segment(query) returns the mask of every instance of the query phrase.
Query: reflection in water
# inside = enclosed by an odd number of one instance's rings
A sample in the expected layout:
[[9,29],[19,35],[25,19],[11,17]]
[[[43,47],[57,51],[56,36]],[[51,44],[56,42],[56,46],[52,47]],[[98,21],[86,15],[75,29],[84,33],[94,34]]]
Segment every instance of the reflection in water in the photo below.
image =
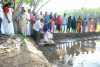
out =
[[[57,67],[67,67],[68,65],[71,65],[68,67],[73,66],[73,67],[78,66],[80,67],[78,64],[79,64],[84,67],[83,65],[84,65],[83,62],[81,59],[83,59],[84,60],[85,59],[85,61],[89,61],[86,59],[85,58],[88,56],[92,57],[94,55],[95,56],[98,51],[96,51],[96,45],[97,45],[95,40],[83,40],[83,41],[74,41],[74,42],[62,43],[62,44],[57,45],[56,49],[57,49],[57,52],[53,52],[50,57],[51,59],[50,60],[52,62],[53,65],[57,65]],[[89,63],[86,63],[86,67],[89,67],[89,66],[87,66],[87,64],[89,65]],[[78,60],[75,60],[75,59],[79,58]],[[88,60],[92,60],[93,61],[92,58]],[[93,65],[92,66],[90,65],[91,67],[94,67]],[[75,64],[77,62],[77,65]],[[100,57],[98,57],[100,59]],[[54,61],[53,63],[52,61]],[[84,59],[83,58],[84,57]],[[82,58],[80,59],[80,58]],[[78,62],[78,61],[80,61]],[[95,52],[96,52],[96,53]],[[100,52],[99,53],[100,53]],[[96,62],[96,61],[95,61]],[[100,61],[99,62],[100,62]],[[100,64],[99,65],[100,65]],[[55,67],[56,67],[56,66]]]
[[96,42],[93,40],[90,41],[90,40],[87,41],[80,41],[67,43],[57,45],[57,49],[64,50],[62,51],[67,52],[68,55],[70,55],[74,56],[75,53],[77,57],[80,53],[81,51],[83,55],[86,51],[88,55],[88,53],[90,50],[93,54],[94,52],[92,51],[95,51],[96,47]]

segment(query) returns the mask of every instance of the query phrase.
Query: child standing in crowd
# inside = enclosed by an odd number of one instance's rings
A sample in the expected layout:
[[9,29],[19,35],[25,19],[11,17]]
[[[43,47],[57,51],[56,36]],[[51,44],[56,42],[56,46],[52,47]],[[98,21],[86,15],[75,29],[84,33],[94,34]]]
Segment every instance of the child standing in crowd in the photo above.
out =
[[76,21],[75,17],[73,17],[72,22],[71,26],[72,24],[72,32],[75,32],[76,25]]
[[57,23],[57,29],[59,33],[60,31],[60,26],[62,25],[62,21],[61,20],[60,15],[58,15],[56,25]]
[[68,32],[70,32],[71,22],[72,22],[71,17],[70,15],[68,19],[67,28]]
[[92,21],[90,16],[87,26],[87,32],[90,32],[91,28]]
[[86,28],[88,21],[86,19],[86,17],[85,17],[82,23],[82,32],[86,32]]

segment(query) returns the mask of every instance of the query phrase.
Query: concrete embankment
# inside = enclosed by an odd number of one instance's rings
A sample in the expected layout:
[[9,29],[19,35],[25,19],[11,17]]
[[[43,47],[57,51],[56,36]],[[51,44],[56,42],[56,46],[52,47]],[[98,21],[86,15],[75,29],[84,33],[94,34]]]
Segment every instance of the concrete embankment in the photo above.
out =
[[57,33],[53,34],[53,40],[56,41],[67,39],[71,39],[82,38],[94,37],[95,35],[95,37],[100,36],[100,32],[88,32],[86,33]]

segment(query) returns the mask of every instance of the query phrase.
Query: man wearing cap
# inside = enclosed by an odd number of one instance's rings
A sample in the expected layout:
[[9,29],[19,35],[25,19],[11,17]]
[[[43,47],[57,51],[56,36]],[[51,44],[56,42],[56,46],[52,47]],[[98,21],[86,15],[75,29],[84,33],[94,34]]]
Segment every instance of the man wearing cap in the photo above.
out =
[[38,38],[36,40],[38,45],[40,42],[40,29],[44,34],[45,36],[45,33],[42,28],[41,23],[45,20],[42,18],[36,22],[33,27],[33,32],[35,32],[37,36],[36,38]]
[[65,32],[65,31],[67,20],[66,14],[64,14],[64,17],[62,19],[62,26],[63,28],[64,26],[64,31],[62,31],[62,29],[61,27],[61,32],[64,32]]

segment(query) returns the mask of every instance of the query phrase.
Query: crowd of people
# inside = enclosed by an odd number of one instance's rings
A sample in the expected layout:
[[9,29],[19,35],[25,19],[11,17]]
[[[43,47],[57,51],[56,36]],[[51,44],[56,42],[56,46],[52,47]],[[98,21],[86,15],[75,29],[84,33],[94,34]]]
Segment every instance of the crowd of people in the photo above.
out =
[[80,16],[76,19],[74,16],[72,20],[71,16],[70,16],[67,18],[65,13],[63,17],[62,16],[62,19],[60,15],[57,16],[55,13],[53,17],[52,13],[51,11],[49,16],[47,12],[45,12],[44,16],[42,12],[39,13],[41,14],[38,14],[34,12],[32,12],[29,8],[28,11],[25,11],[24,7],[23,6],[19,12],[19,14],[15,17],[17,18],[12,18],[15,11],[13,6],[11,9],[11,5],[13,5],[9,2],[10,3],[5,4],[2,8],[1,3],[0,4],[0,39],[4,39],[5,36],[2,36],[1,34],[9,35],[18,34],[16,33],[21,33],[22,35],[29,36],[34,35],[35,40],[36,39],[38,45],[40,42],[40,33],[43,33],[44,34],[44,38],[45,42],[49,42],[49,38],[48,38],[50,34],[64,32],[62,33],[69,32],[87,32],[85,31],[90,32],[92,29],[92,32],[96,32],[97,26],[98,26],[98,22],[97,18],[93,18],[95,19],[93,20],[92,21],[90,17],[88,21],[86,17],[83,20]]

